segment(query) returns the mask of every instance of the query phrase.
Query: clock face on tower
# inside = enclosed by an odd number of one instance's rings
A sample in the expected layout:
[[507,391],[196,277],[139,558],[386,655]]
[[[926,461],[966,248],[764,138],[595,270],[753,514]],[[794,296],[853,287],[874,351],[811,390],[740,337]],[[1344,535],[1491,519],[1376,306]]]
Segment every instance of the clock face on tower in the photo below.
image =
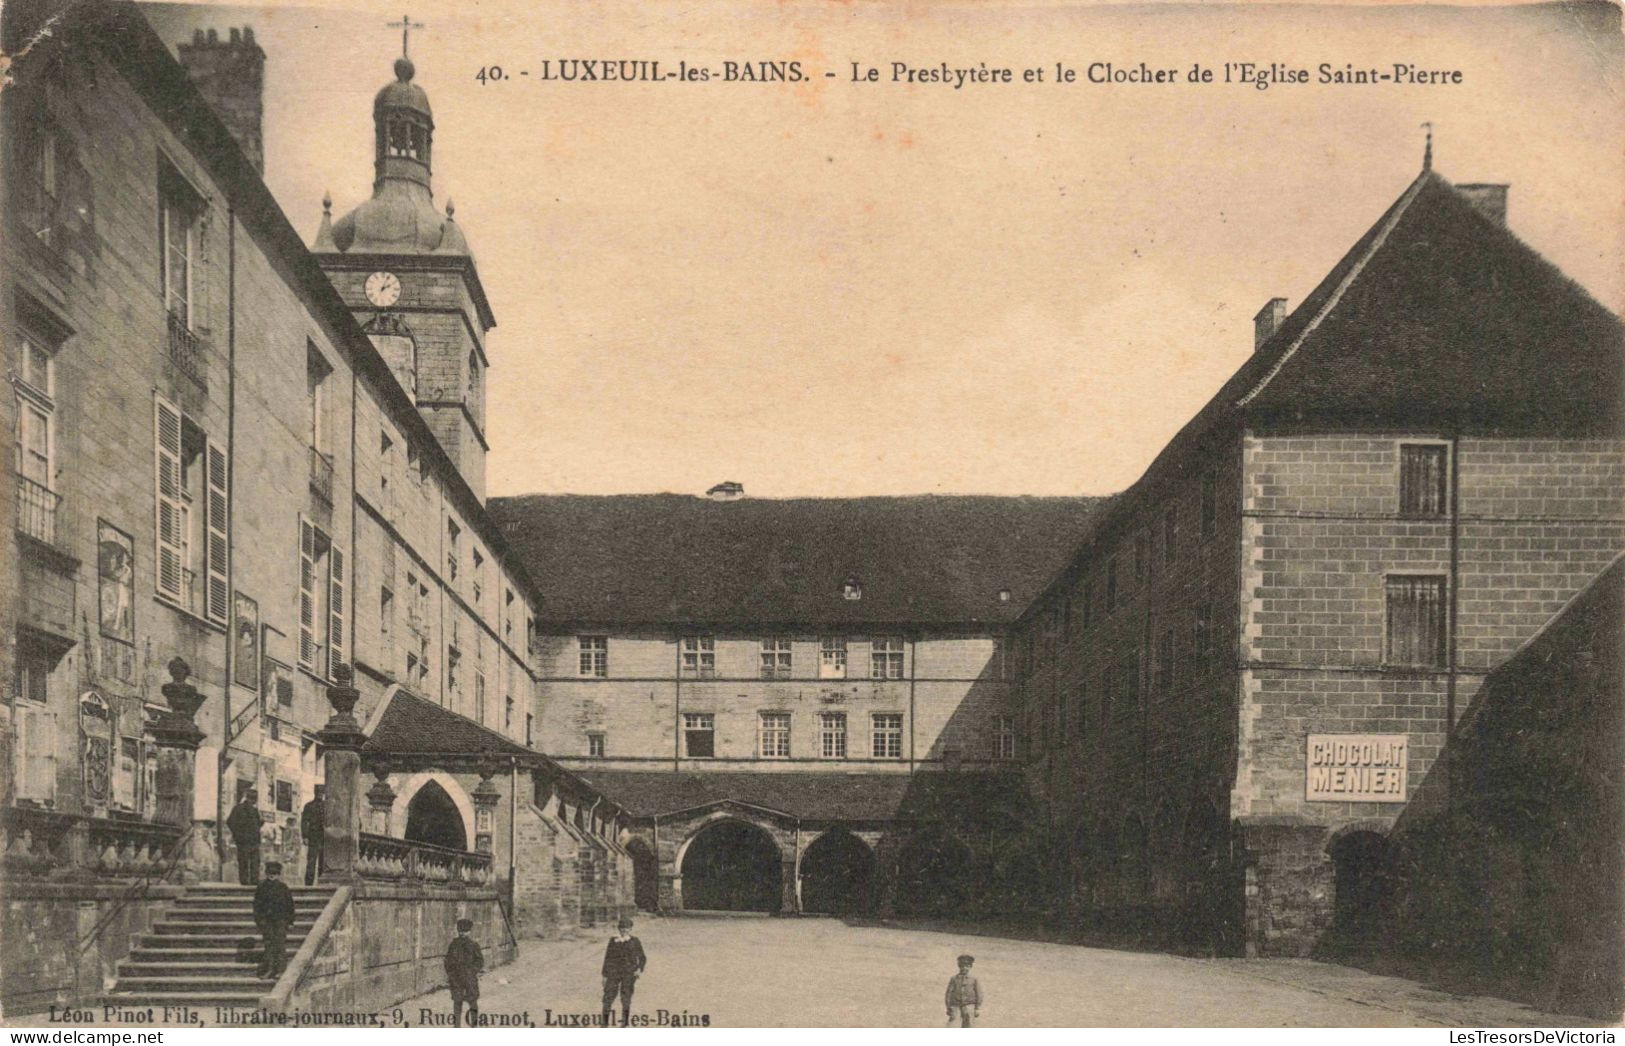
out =
[[399,298],[401,290],[400,280],[395,274],[385,271],[371,273],[365,282],[364,289],[367,298],[374,305],[380,308],[386,308],[393,305]]

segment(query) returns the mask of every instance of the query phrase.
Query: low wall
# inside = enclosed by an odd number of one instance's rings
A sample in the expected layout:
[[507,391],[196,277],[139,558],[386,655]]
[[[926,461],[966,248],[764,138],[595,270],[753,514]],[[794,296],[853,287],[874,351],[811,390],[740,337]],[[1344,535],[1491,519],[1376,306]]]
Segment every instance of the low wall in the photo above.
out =
[[148,931],[181,890],[178,886],[158,884],[133,892],[131,884],[49,882],[18,877],[6,880],[0,908],[0,1008],[7,1016],[46,1013],[51,1005],[96,1004],[113,980],[117,964],[128,956],[134,935]]
[[308,940],[309,954],[302,948],[275,994],[262,1002],[266,1008],[321,1013],[367,1013],[385,1010],[402,1000],[434,990],[446,984],[443,959],[458,919],[467,918],[475,923],[471,935],[482,947],[487,971],[514,959],[516,948],[497,890],[362,882],[339,890]]

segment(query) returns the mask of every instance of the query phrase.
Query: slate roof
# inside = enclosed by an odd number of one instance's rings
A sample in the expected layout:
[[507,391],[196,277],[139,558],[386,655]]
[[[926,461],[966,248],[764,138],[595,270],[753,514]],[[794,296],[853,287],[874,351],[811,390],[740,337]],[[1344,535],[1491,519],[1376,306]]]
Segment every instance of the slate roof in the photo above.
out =
[[[1142,506],[1159,498],[1164,478],[1183,469],[1192,456],[1249,421],[1381,424],[1440,429],[1455,427],[1479,433],[1617,434],[1625,417],[1625,324],[1504,226],[1482,213],[1438,173],[1425,169],[1252,355],[1158,455],[1140,479],[1097,516],[1087,544],[1109,541],[1139,520]],[[1061,572],[1045,590],[1069,583],[1070,572]],[[1023,612],[1039,612],[1036,599]]]
[[519,756],[530,762],[545,762],[545,757],[484,726],[403,689],[396,689],[363,746],[362,752],[373,754],[418,754]]
[[701,772],[578,770],[573,772],[581,780],[635,817],[667,816],[729,799],[804,820],[831,821],[885,821],[905,819],[916,810],[936,809],[942,801],[973,792],[1019,793],[1021,784],[1014,774],[927,772],[923,773],[741,772]]
[[[536,495],[491,499],[487,507],[543,595],[537,616],[545,628],[572,624],[772,627],[802,625],[999,625],[1013,620],[1073,551],[1106,498],[954,496],[712,500],[683,494],[611,496]],[[862,599],[848,601],[842,591],[848,577],[861,583]]]

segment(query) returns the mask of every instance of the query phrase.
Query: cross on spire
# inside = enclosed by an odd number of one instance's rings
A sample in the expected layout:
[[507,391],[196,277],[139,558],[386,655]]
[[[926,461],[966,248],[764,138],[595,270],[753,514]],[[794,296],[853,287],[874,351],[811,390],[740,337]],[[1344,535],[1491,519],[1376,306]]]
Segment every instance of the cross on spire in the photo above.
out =
[[1433,138],[1433,124],[1430,122],[1423,122],[1420,126],[1425,129],[1426,134],[1424,155],[1422,167],[1424,171],[1430,171],[1432,166]]
[[413,29],[422,29],[426,27],[423,23],[411,21],[409,15],[403,14],[402,20],[395,22],[387,23],[386,28],[399,28],[402,32],[402,58],[408,57],[409,32]]

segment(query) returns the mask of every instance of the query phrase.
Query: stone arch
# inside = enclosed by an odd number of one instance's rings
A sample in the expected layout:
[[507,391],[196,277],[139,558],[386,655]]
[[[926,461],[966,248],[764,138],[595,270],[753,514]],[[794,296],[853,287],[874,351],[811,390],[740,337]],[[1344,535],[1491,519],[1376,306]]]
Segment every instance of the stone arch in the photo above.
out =
[[724,814],[708,818],[694,829],[679,847],[674,863],[682,882],[683,909],[750,911],[779,911],[783,885],[783,857],[778,843],[766,828],[749,820]]
[[625,842],[624,847],[630,855],[633,880],[633,896],[636,907],[645,911],[654,911],[659,909],[659,877],[658,860],[652,848],[640,838],[632,837]]
[[855,914],[869,911],[872,904],[877,865],[875,853],[869,844],[846,829],[832,828],[821,833],[802,850],[798,866],[801,894],[801,910],[808,913],[837,914]]
[[459,815],[464,836],[471,843],[474,838],[476,820],[472,802],[463,786],[450,774],[435,769],[415,773],[404,779],[396,788],[396,796],[390,810],[388,820],[389,834],[396,838],[406,838],[411,805],[425,786],[433,782],[441,790]]

